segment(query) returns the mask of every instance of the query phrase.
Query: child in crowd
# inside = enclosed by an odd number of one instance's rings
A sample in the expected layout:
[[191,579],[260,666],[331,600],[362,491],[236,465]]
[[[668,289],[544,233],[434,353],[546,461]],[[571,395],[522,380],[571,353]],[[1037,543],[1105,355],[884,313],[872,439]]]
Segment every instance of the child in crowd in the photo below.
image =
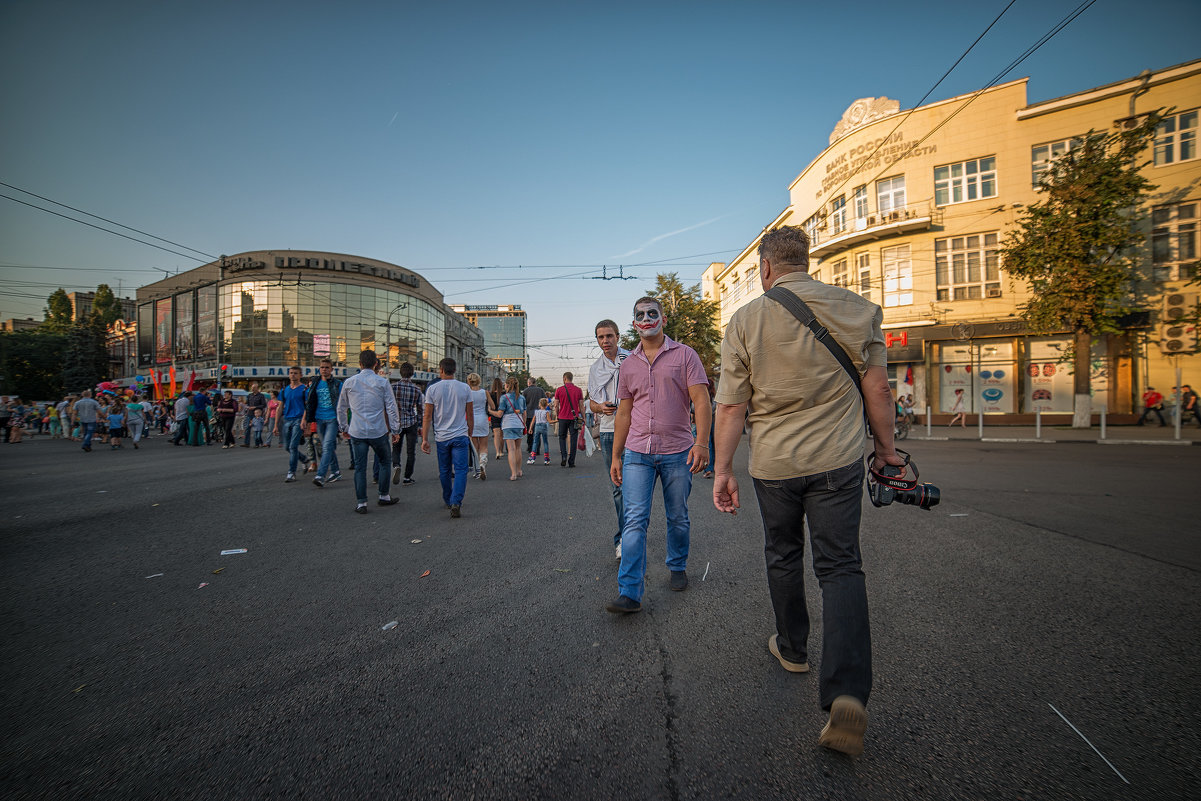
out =
[[125,426],[125,412],[119,401],[109,407],[106,415],[108,423],[110,449],[117,449],[122,447],[121,442],[122,433]]
[[47,413],[48,415],[51,438],[58,439],[62,437],[62,429],[59,410],[53,404],[49,406]]
[[254,447],[258,448],[263,446],[263,441],[262,437],[265,421],[262,408],[256,408],[252,411],[254,415],[252,419],[251,424],[254,435]]
[[534,413],[534,446],[530,456],[532,461],[540,451],[544,454],[544,464],[550,465],[549,445],[548,401],[544,396],[539,402],[539,407]]

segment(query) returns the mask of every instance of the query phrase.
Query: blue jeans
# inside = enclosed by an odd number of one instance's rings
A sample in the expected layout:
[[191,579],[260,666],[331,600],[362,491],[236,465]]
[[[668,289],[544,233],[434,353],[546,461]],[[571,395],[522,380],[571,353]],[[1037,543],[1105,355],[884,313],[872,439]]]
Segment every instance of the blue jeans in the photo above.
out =
[[673,454],[644,454],[626,449],[623,458],[622,494],[625,516],[622,537],[622,558],[618,576],[620,594],[640,602],[643,594],[646,565],[646,538],[656,477],[661,481],[667,520],[666,565],[672,571],[684,570],[689,552],[690,528],[687,505],[692,483],[692,475],[686,462],[689,450]]
[[330,475],[340,473],[336,451],[338,443],[338,424],[336,419],[332,420],[317,420],[317,432],[322,444],[322,453],[316,476],[322,478],[326,478]]
[[795,662],[808,661],[807,642],[810,625],[804,590],[805,559],[805,517],[808,521],[813,567],[822,592],[823,637],[819,684],[820,706],[827,711],[836,697],[848,694],[867,704],[872,682],[870,633],[867,598],[859,542],[864,463],[858,461],[828,472],[777,481],[753,479],[764,527],[768,585],[776,621],[777,643],[782,657]]
[[292,418],[284,418],[281,431],[281,438],[289,454],[289,474],[295,474],[298,462],[303,461],[307,466],[308,458],[302,455],[299,450],[302,437],[301,416]]
[[88,423],[81,423],[83,434],[82,448],[89,448],[91,444],[96,427],[96,422],[92,422]]
[[465,492],[471,445],[468,436],[461,436],[449,440],[436,442],[438,466],[443,499],[446,504],[452,506],[461,505]]
[[354,483],[358,504],[366,503],[367,497],[366,473],[368,448],[373,451],[381,469],[377,470],[378,490],[380,498],[389,495],[391,460],[391,447],[390,436],[386,434],[376,438],[362,439],[352,437],[350,441],[355,460]]
[[542,453],[549,457],[549,423],[537,423],[534,425],[533,444],[530,454],[533,456]]
[[[622,489],[613,483],[611,477],[607,474],[611,489],[617,517],[618,524],[614,538],[614,547],[621,542],[624,525],[624,503]],[[611,466],[614,436],[613,432],[600,432],[599,436],[601,449],[604,455],[604,465],[607,469]]]

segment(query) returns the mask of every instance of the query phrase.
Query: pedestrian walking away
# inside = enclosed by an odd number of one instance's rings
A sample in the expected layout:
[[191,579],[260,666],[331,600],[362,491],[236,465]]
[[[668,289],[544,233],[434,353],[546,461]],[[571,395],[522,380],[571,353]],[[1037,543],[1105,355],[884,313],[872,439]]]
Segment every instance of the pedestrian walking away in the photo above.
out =
[[255,410],[261,409],[265,416],[267,412],[269,401],[266,395],[261,392],[259,384],[255,382],[250,384],[249,392],[244,401],[244,417],[243,421],[244,435],[242,447],[250,447],[251,433],[254,429]]
[[130,403],[126,405],[126,414],[127,424],[134,449],[138,449],[146,427],[146,419],[148,411],[148,405],[143,402],[140,394],[135,394]]
[[319,362],[319,375],[312,383],[306,398],[305,419],[315,421],[317,429],[317,436],[321,444],[321,452],[320,459],[313,482],[317,487],[322,487],[326,484],[338,480],[341,476],[337,455],[339,425],[337,419],[337,409],[343,382],[332,376],[333,362],[327,358]]
[[404,444],[404,462],[403,485],[408,486],[414,484],[413,473],[416,445],[419,438],[421,421],[424,411],[424,397],[422,392],[411,380],[415,370],[411,363],[405,362],[399,366],[400,379],[392,384],[392,388],[397,404],[400,422],[399,439],[393,447],[393,466],[392,485],[402,483],[400,475],[401,469],[401,449]]
[[1183,410],[1180,418],[1182,425],[1191,415],[1201,427],[1201,404],[1198,404],[1198,396],[1187,383],[1181,386],[1181,409]]
[[299,451],[304,433],[307,388],[301,381],[301,367],[292,365],[289,369],[289,384],[279,392],[281,405],[277,412],[275,434],[281,438],[281,443],[288,449],[289,465],[284,482],[291,482],[295,480],[295,473],[299,462],[303,462],[308,470],[311,461]]
[[439,364],[439,381],[426,389],[421,450],[428,455],[431,451],[431,434],[435,438],[443,501],[453,518],[459,518],[465,493],[471,443],[469,437],[470,427],[474,420],[474,408],[468,385],[455,379],[457,364],[453,358],[444,358]]
[[[503,440],[500,426],[502,418],[489,412],[489,424],[492,435],[495,454],[494,458],[499,462],[504,452]],[[491,402],[490,409],[498,409],[501,396],[504,392],[504,385],[500,378],[493,378],[488,395]]]
[[360,372],[342,383],[337,402],[336,417],[338,428],[349,441],[354,453],[354,483],[356,494],[356,513],[367,514],[367,488],[366,477],[368,450],[372,451],[377,460],[378,506],[394,505],[399,500],[390,496],[391,446],[399,437],[399,416],[394,395],[387,379],[375,372],[378,361],[375,351],[368,349],[361,352],[359,358]]
[[544,456],[544,465],[550,465],[549,446],[548,399],[544,396],[538,402],[539,408],[535,411],[533,419],[533,428],[535,435],[533,450],[527,464],[533,464],[540,451]]
[[[708,461],[708,433],[711,424],[707,376],[698,354],[690,347],[674,341],[664,334],[665,316],[660,301],[646,296],[635,303],[633,324],[639,335],[639,344],[622,363],[619,372],[612,458],[610,465],[611,481],[622,489],[624,512],[617,599],[605,606],[610,613],[639,612],[645,587],[646,537],[656,480],[661,483],[667,522],[666,564],[670,574],[670,590],[683,592],[688,586],[686,565],[690,549],[690,526],[687,505],[694,474],[704,469]],[[696,431],[694,435],[690,419],[690,405],[695,407]]]
[[[768,638],[767,651],[790,673],[807,673],[810,623],[804,589],[806,519],[813,553],[812,562],[822,593],[823,641],[819,682],[819,703],[829,716],[818,744],[853,756],[862,752],[872,678],[871,648],[866,587],[860,552],[859,532],[864,464],[864,409],[874,435],[874,468],[905,465],[892,444],[895,406],[889,385],[881,308],[848,289],[826,285],[809,276],[809,237],[801,227],[783,226],[763,235],[759,249],[760,279],[765,294],[739,308],[728,322],[721,350],[721,370],[717,389],[715,508],[735,514],[741,503],[732,465],[749,408],[751,474],[763,523],[768,587],[775,618],[775,633]],[[783,304],[799,300],[808,306],[826,335],[822,341]],[[832,350],[841,347],[861,382],[862,394]]]
[[189,436],[191,445],[196,446],[203,444],[211,444],[212,437],[210,427],[210,419],[209,414],[212,403],[208,395],[203,391],[196,391],[191,398],[192,403],[190,415],[192,426]]
[[488,455],[488,439],[491,428],[490,419],[496,410],[492,406],[489,394],[481,388],[482,380],[479,374],[471,373],[466,377],[473,409],[473,418],[471,424],[470,437],[476,459],[473,477],[482,480],[487,480],[486,467]]
[[[599,419],[599,442],[607,467],[613,462],[613,442],[616,411],[618,407],[617,391],[619,368],[630,352],[619,346],[620,331],[614,321],[605,318],[594,327],[594,334],[603,354],[590,367],[588,384],[590,409]],[[605,478],[609,483],[617,519],[617,524],[613,539],[616,560],[621,560],[621,541],[624,524],[624,507],[621,489],[608,473]]]
[[578,444],[576,434],[578,426],[582,424],[582,407],[583,399],[581,390],[573,382],[573,374],[567,371],[563,376],[563,385],[556,389],[554,396],[558,421],[558,435],[561,459],[561,466],[574,467]]
[[174,402],[173,411],[176,430],[171,443],[177,447],[181,444],[180,440],[188,437],[192,392],[185,391]]
[[507,456],[511,474],[510,481],[514,481],[523,476],[521,464],[521,440],[524,430],[524,397],[518,393],[518,382],[515,376],[510,376],[506,382],[506,393],[501,397],[500,407],[502,435],[507,447]]
[[82,450],[89,453],[92,449],[91,444],[96,429],[100,406],[93,398],[91,390],[86,389],[81,392],[81,398],[73,405],[73,414],[81,426],[82,442]]
[[107,423],[110,448],[114,450],[122,448],[121,440],[126,424],[126,414],[123,405],[120,400],[116,400],[108,409],[107,418]]
[[527,387],[521,392],[525,402],[526,416],[525,422],[527,437],[526,449],[529,457],[529,463],[533,463],[533,458],[537,452],[534,445],[535,433],[535,423],[534,419],[536,411],[540,408],[540,401],[546,397],[543,389],[536,382],[532,376],[527,378]]

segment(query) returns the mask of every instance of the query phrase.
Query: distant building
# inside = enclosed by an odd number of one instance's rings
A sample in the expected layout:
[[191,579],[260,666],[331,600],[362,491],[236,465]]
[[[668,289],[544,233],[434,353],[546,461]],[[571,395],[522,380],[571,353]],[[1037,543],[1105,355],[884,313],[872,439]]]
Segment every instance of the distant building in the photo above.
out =
[[19,319],[13,318],[0,323],[0,331],[11,332],[34,329],[41,325],[41,321],[31,318]]
[[460,305],[452,304],[449,308],[465,317],[483,333],[488,359],[499,364],[508,372],[526,372],[530,368],[527,350],[527,335],[526,314],[519,305]]
[[[69,292],[67,296],[72,306],[74,321],[80,321],[85,319],[92,313],[96,292]],[[135,321],[136,307],[136,301],[129,298],[118,298],[121,308],[120,318],[127,321]]]
[[820,154],[796,154],[811,160],[789,187],[790,202],[730,263],[712,263],[701,280],[705,298],[720,302],[719,324],[723,332],[735,310],[762,294],[757,250],[763,233],[784,225],[804,226],[811,238],[809,273],[825,283],[848,288],[882,307],[890,380],[897,392],[914,395],[917,407],[949,416],[960,388],[967,394],[967,409],[1002,423],[1032,422],[1035,412],[1070,415],[1074,409],[1072,365],[1063,358],[1073,344],[1069,330],[1042,334],[1030,330],[1020,315],[1030,288],[1008,276],[998,250],[1024,209],[1041,201],[1040,175],[1090,131],[1107,132],[1131,127],[1156,108],[1172,108],[1147,151],[1144,174],[1156,187],[1147,198],[1143,225],[1147,246],[1136,256],[1141,276],[1131,284],[1130,313],[1121,331],[1096,338],[1092,354],[1093,406],[1133,419],[1144,386],[1171,387],[1178,365],[1195,376],[1201,360],[1197,331],[1187,319],[1201,297],[1195,284],[1201,207],[1201,157],[1197,146],[1201,59],[1051,100],[1028,104],[1025,78],[902,112],[897,101],[868,97],[851,104]]

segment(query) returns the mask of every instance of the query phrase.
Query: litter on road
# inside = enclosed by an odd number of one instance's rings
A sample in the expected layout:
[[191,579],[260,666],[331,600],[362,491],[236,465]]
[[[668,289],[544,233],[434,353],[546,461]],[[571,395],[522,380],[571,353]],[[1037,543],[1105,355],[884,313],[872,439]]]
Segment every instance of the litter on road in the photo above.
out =
[[411,544],[419,544],[423,541],[420,539],[413,539],[412,541],[411,539]]
[[702,580],[703,582],[706,578],[709,571],[710,563],[707,562],[706,567],[706,569],[703,576],[702,575]]
[[968,513],[954,513],[949,515],[951,517],[964,517],[969,516]]
[[225,568],[219,568],[212,571],[214,575],[220,574]]
[[397,627],[398,625],[398,621],[392,621],[382,626],[382,631],[387,631]]
[[1066,717],[1057,709],[1052,704],[1048,703],[1048,706],[1072,728],[1105,762],[1126,784],[1131,784],[1117,769]]
[[249,549],[243,548],[238,549],[234,549],[224,550],[220,552],[221,556],[247,553]]
[[79,693],[83,688],[87,686],[88,685],[84,684],[76,688],[71,692],[75,693]]
[[205,587],[209,585],[209,583],[207,582],[203,582],[198,586],[198,590]]
[[158,573],[150,575],[144,577],[148,579],[159,577],[161,577],[165,574],[161,573]]
[[419,578],[423,578],[427,577],[431,574],[431,570],[427,570],[423,572]]

